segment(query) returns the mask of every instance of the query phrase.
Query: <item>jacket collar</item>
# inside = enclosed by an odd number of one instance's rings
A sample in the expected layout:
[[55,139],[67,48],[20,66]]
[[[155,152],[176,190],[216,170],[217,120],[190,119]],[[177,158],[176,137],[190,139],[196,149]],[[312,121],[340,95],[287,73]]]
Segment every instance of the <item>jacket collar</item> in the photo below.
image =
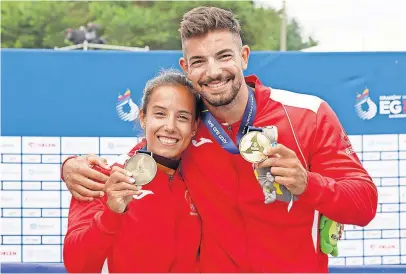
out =
[[270,99],[271,88],[267,87],[268,86],[263,85],[259,78],[255,75],[249,75],[245,77],[245,80],[246,84],[254,89],[257,106],[257,117],[267,105]]
[[131,157],[139,150],[146,146],[147,142],[146,144],[146,140],[144,137],[139,143],[128,152],[128,155]]

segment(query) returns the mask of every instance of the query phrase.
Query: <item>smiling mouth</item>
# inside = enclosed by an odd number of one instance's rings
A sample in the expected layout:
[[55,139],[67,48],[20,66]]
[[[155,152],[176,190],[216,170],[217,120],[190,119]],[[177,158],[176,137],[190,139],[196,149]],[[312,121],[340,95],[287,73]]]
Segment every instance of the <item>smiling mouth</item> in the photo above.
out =
[[227,84],[230,80],[229,78],[228,80],[220,81],[213,81],[207,84],[204,84],[204,86],[206,86],[210,88],[211,89],[217,89],[221,88]]
[[162,136],[158,136],[159,141],[164,145],[172,145],[176,144],[179,140],[179,139],[167,137]]

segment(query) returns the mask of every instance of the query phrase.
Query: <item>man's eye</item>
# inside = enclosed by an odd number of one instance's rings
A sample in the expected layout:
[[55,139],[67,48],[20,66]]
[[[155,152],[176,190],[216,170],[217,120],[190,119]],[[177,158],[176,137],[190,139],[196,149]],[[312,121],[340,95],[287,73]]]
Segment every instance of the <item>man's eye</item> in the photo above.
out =
[[182,115],[178,117],[181,118],[179,119],[186,121],[187,121],[190,119],[186,116]]
[[194,65],[199,64],[203,62],[202,60],[198,60],[193,62],[192,61],[192,65]]
[[228,54],[220,56],[220,59],[226,59],[232,57],[230,54]]
[[166,115],[162,112],[156,112],[155,115],[159,116],[163,116]]

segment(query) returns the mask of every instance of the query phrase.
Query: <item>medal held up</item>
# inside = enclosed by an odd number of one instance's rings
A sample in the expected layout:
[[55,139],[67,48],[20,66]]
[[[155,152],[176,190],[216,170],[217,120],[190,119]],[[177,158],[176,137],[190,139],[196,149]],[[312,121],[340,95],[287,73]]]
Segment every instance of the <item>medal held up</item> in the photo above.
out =
[[[277,144],[278,135],[278,131],[276,126],[268,126],[263,128],[259,128],[249,127],[248,132],[241,139],[239,147],[240,153],[243,158],[249,162],[254,163],[259,163],[267,159],[269,157],[264,154],[264,151]],[[255,170],[258,181],[261,186],[263,190],[265,200],[265,204],[273,203],[276,199],[276,189],[274,185],[274,177],[271,173],[269,168],[259,168]]]
[[141,151],[127,160],[125,164],[124,169],[131,172],[135,180],[134,184],[140,187],[147,184],[151,182],[156,175],[157,171],[157,166],[156,162],[152,156],[147,153]]

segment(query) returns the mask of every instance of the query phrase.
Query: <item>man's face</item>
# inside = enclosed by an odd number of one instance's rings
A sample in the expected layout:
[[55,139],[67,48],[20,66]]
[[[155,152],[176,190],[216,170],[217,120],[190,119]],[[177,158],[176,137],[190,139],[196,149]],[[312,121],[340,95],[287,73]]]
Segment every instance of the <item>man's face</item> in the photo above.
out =
[[215,30],[204,35],[187,39],[184,42],[183,48],[184,56],[179,60],[180,65],[193,83],[194,86],[208,104],[216,107],[228,105],[235,99],[241,87],[245,83],[244,78],[243,71],[247,66],[250,51],[248,45],[241,48],[236,35],[227,30]]

